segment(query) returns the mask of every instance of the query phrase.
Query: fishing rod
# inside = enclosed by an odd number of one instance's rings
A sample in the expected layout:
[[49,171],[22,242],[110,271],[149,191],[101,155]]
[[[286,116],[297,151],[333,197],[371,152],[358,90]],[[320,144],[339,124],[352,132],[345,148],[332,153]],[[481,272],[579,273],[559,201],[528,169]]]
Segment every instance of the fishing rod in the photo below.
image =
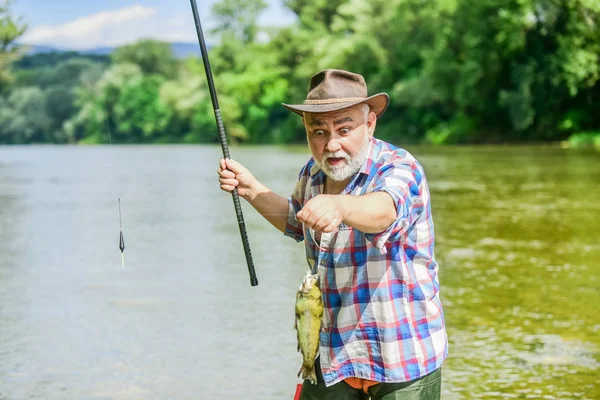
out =
[[[224,158],[231,159],[227,143],[225,132],[211,70],[206,46],[199,16],[196,0],[190,0],[203,61],[213,107],[223,154]],[[247,263],[251,286],[257,286],[258,282],[255,271],[250,248],[238,192],[237,188],[233,188],[232,195],[238,223],[239,228]]]

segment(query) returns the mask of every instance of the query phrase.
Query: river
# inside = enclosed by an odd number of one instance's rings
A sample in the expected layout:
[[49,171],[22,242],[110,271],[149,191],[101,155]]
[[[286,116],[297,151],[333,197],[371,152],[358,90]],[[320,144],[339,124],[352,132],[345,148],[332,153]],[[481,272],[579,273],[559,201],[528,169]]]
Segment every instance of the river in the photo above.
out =
[[[212,146],[26,146],[0,148],[0,399],[95,400],[232,398],[271,400],[292,399],[300,363],[293,326],[294,295],[306,269],[303,246],[279,234],[247,204],[242,204],[260,286],[251,288],[231,197],[219,190],[216,170],[221,148]],[[408,147],[423,165],[431,188],[442,296],[450,344],[449,356],[444,365],[443,399],[500,398],[559,399],[599,399],[600,335],[600,154],[537,146],[499,146],[495,147]],[[260,180],[274,190],[287,196],[308,153],[305,147],[231,147],[232,156],[249,167]],[[119,248],[119,197],[125,245],[123,269]]]

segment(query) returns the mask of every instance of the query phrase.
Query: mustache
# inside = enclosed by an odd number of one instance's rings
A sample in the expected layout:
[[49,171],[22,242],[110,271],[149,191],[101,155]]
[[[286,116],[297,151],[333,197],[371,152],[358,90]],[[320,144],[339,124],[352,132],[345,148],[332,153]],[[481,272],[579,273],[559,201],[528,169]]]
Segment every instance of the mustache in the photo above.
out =
[[334,152],[325,152],[322,157],[322,161],[324,162],[329,158],[342,158],[346,160],[348,162],[350,158],[349,155],[345,152],[341,150]]

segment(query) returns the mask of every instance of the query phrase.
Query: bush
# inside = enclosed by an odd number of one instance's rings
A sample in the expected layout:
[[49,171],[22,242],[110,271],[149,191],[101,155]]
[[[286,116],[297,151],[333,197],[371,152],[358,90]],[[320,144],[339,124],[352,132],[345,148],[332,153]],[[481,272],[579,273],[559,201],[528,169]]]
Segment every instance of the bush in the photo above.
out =
[[569,147],[574,148],[589,148],[593,147],[600,150],[600,131],[592,131],[590,132],[583,132],[574,134],[570,137],[568,141]]

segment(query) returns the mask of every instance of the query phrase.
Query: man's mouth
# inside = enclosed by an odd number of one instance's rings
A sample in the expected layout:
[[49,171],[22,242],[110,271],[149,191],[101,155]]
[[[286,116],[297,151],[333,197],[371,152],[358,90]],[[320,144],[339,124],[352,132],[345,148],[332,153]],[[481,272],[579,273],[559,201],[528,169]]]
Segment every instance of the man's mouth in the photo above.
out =
[[327,160],[328,164],[333,166],[342,164],[343,163],[347,160],[346,159],[341,157],[340,158],[336,158],[335,157],[331,158],[327,158]]

